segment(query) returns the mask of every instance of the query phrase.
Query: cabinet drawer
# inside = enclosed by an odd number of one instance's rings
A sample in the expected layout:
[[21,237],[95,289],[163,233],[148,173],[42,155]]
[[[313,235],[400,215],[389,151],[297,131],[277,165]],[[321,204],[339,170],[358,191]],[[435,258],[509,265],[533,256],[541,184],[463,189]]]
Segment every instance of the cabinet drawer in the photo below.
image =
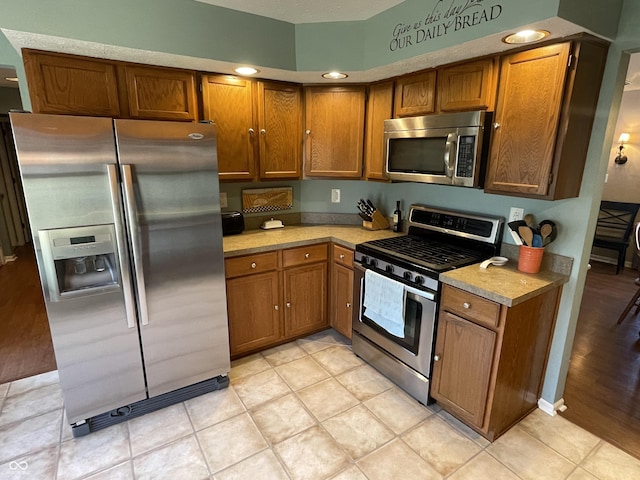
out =
[[462,317],[488,327],[493,328],[498,327],[500,315],[500,305],[494,302],[473,294],[444,284],[442,294],[441,305],[441,309],[454,313]]
[[327,248],[327,244],[315,244],[317,245],[312,245],[283,250],[283,267],[285,268],[293,266],[300,265],[322,261],[326,261],[328,257]]
[[334,244],[333,247],[333,261],[346,267],[351,268],[353,267],[354,254],[353,250]]
[[274,251],[261,254],[250,255],[239,257],[225,259],[225,278],[231,278],[251,274],[265,272],[267,271],[276,270],[278,265],[277,252]]

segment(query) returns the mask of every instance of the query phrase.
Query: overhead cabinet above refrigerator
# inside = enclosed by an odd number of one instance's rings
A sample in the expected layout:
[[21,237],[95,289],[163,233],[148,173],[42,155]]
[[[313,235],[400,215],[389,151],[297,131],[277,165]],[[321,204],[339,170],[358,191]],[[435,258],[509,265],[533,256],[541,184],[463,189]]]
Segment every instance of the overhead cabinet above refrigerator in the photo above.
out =
[[11,113],[11,119],[38,264],[68,419],[76,436],[228,385],[229,353],[215,133],[215,126],[202,124]]

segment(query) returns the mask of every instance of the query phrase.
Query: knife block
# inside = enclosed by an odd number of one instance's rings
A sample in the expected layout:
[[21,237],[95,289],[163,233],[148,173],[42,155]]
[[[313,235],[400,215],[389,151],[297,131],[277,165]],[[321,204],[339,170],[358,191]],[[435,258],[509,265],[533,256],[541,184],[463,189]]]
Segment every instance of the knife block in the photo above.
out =
[[363,228],[370,230],[376,230],[387,229],[389,228],[389,224],[386,218],[376,209],[371,216],[372,218],[371,222],[367,221],[363,221]]

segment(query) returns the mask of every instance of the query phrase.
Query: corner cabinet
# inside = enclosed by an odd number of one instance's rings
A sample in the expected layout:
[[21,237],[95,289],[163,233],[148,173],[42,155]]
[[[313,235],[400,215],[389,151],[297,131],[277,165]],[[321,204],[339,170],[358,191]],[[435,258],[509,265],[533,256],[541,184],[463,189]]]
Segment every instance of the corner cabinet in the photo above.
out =
[[434,358],[431,396],[447,411],[492,441],[536,408],[542,385],[561,287],[557,287],[542,293],[515,306],[508,307],[448,285],[443,285]]
[[497,103],[494,118],[494,128],[485,186],[486,192],[553,200],[578,196],[608,48],[607,44],[594,40],[582,39],[541,47],[504,56],[502,60]]
[[369,180],[388,180],[385,170],[384,146],[384,120],[392,118],[393,114],[394,88],[393,82],[390,81],[374,84],[369,87],[366,112],[366,125],[364,151],[365,165],[365,177]]
[[362,178],[362,171],[365,109],[365,86],[326,87],[322,86],[305,87],[305,153],[304,166],[305,175],[311,177]]

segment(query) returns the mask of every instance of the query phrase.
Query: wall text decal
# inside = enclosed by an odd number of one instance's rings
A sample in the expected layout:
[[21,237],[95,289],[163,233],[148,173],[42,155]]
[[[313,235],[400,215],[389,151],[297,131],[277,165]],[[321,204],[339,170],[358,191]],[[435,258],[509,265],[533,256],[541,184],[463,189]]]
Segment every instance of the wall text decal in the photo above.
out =
[[433,9],[421,19],[405,23],[401,22],[395,25],[389,45],[390,51],[397,51],[439,37],[497,19],[502,14],[502,5],[496,4],[489,6],[484,6],[484,0],[436,0]]

